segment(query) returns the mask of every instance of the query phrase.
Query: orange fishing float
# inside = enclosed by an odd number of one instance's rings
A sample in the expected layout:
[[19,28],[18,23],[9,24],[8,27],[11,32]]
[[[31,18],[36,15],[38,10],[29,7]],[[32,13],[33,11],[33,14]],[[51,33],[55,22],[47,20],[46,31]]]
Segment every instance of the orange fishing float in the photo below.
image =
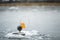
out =
[[21,26],[23,29],[27,27],[26,26],[24,22],[21,22]]

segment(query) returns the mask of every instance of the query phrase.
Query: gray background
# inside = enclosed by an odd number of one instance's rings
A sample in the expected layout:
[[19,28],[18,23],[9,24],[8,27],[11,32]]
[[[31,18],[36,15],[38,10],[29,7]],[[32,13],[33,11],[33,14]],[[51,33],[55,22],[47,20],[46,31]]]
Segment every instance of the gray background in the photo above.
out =
[[31,31],[32,30],[36,30],[40,32],[41,33],[45,34],[49,34],[57,36],[60,36],[60,7],[58,6],[31,6],[25,7],[27,6],[23,7],[25,6],[22,6],[18,7],[0,7],[0,32],[4,31],[3,32],[17,31],[17,26],[19,26],[21,21],[24,21],[26,24],[27,28],[22,30],[27,30]]

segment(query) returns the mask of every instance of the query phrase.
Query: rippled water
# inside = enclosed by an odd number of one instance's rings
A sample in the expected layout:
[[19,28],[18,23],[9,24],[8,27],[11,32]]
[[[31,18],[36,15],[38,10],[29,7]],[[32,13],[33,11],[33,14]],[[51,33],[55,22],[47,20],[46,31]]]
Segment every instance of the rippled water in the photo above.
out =
[[1,32],[0,33],[0,40],[60,40],[60,37],[54,36],[49,35],[51,34],[41,34],[33,36],[32,36],[29,38],[8,38],[4,36],[9,33]]
[[[60,40],[60,7],[59,6],[57,7],[58,6],[54,7],[56,6],[49,7],[51,6],[43,6],[39,7],[41,6],[35,6],[37,7],[34,6],[32,7],[0,7],[0,40]],[[11,39],[3,37],[7,34],[7,33],[17,31],[16,28],[19,24],[19,23],[21,20],[25,21],[27,25],[27,28],[23,30],[29,30],[27,31],[32,30],[38,30],[39,31],[39,35],[36,35],[29,38],[22,38],[16,39],[18,38],[11,38],[13,39],[9,38]],[[42,38],[41,39],[41,37],[42,37]]]

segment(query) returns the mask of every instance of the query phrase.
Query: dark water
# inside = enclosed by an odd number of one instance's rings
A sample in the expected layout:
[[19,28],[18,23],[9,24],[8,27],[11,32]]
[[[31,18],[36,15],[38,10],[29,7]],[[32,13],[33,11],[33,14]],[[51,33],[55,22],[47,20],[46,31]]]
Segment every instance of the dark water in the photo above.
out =
[[[23,6],[19,7],[0,7],[0,40],[60,40],[60,6],[51,6],[53,7],[49,6],[38,6],[26,7]],[[16,27],[18,26],[20,21],[22,21],[22,20],[26,23],[27,27],[27,28],[23,30],[26,30],[30,31],[33,30],[38,30],[40,34],[37,36],[32,36],[32,37],[27,39],[25,38],[16,39],[16,38],[11,39],[3,37],[7,34],[7,33],[17,31]],[[39,37],[44,36],[41,38]],[[46,35],[47,35],[47,36],[46,37]],[[49,35],[51,36],[48,36]]]

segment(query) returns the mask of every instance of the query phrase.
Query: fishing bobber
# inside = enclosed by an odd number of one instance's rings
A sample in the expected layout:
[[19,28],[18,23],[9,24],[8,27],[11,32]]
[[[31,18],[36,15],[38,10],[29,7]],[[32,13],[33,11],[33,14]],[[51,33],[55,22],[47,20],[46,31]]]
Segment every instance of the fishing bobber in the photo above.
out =
[[27,27],[26,26],[24,22],[19,23],[21,24],[21,26],[23,29]]

